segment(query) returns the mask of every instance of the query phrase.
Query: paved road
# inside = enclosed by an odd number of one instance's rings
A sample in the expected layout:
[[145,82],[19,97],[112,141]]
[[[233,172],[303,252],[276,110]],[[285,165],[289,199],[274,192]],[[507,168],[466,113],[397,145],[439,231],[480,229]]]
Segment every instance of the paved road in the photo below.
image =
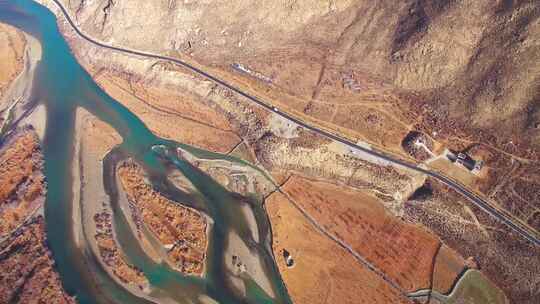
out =
[[256,97],[244,92],[230,84],[223,81],[190,64],[175,58],[138,51],[107,45],[95,40],[81,32],[73,21],[64,7],[58,0],[53,0],[63,13],[66,19],[72,27],[75,32],[84,39],[98,46],[120,52],[144,57],[173,62],[218,84],[231,90],[264,108],[277,114],[303,127],[326,137],[334,140],[350,147],[364,152],[397,165],[425,174],[449,186],[468,199],[478,207],[486,212],[506,225],[511,229],[535,245],[540,246],[540,240],[535,236],[519,225],[514,223],[510,217],[495,208],[488,202],[463,186],[447,177],[435,172],[425,169],[419,167],[414,164],[389,156],[382,152],[368,149],[358,145],[348,140],[310,125],[286,113],[280,111],[276,108]]

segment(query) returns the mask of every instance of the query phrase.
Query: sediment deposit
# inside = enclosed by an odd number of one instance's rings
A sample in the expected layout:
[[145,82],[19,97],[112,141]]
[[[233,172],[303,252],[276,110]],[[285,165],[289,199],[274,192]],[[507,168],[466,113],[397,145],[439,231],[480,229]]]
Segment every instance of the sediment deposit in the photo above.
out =
[[[159,65],[152,65],[151,73],[156,76],[146,75],[145,79],[151,83],[142,82],[138,75],[123,71],[104,69],[99,70],[95,76],[96,81],[114,98],[118,100],[145,122],[149,128],[159,136],[197,146],[216,152],[229,152],[240,140],[239,136],[232,130],[227,120],[212,108],[200,101],[200,96],[189,91],[183,92],[171,87],[170,83],[163,84],[163,74],[167,75],[167,70],[162,69]],[[160,81],[155,80],[158,76]]]
[[24,53],[26,42],[24,35],[22,32],[6,24],[0,23],[0,110],[3,106],[1,101],[6,89],[23,69],[24,65]]

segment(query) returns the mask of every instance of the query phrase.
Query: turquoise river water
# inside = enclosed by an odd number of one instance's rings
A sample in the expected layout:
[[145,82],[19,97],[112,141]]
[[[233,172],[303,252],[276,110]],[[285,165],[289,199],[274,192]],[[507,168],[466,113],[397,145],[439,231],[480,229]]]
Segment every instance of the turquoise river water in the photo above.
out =
[[[65,289],[81,303],[150,303],[150,301],[135,296],[111,279],[97,261],[96,257],[89,251],[78,248],[74,242],[72,215],[72,187],[71,166],[73,154],[74,118],[76,107],[82,107],[109,124],[123,137],[123,143],[109,154],[104,162],[104,172],[105,188],[111,199],[115,222],[114,228],[120,245],[130,261],[142,270],[152,284],[152,298],[166,297],[180,303],[199,303],[203,295],[219,303],[291,303],[277,269],[271,251],[271,235],[268,219],[257,196],[245,197],[229,192],[207,175],[172,153],[177,147],[181,147],[200,157],[217,158],[240,162],[240,160],[198,149],[182,144],[162,139],[154,135],[140,119],[103,91],[77,62],[58,29],[55,17],[48,9],[30,0],[0,1],[0,21],[12,25],[37,38],[42,45],[42,58],[37,67],[32,96],[34,103],[44,103],[47,110],[47,126],[43,145],[48,189],[45,212],[48,241]],[[118,161],[131,157],[147,169],[156,188],[172,200],[179,200],[207,213],[215,222],[211,232],[206,271],[202,278],[182,275],[163,264],[156,264],[144,254],[122,214],[118,209],[114,169]],[[226,246],[226,235],[232,231],[236,232],[249,247],[253,255],[262,260],[264,272],[271,282],[275,297],[270,297],[250,278],[243,279],[247,287],[245,296],[238,296],[227,282],[228,273],[225,267],[224,250]],[[197,189],[197,193],[185,193],[171,185],[165,177],[170,170],[180,170]],[[240,209],[240,202],[248,204],[256,217],[260,242],[252,240],[250,228]]]

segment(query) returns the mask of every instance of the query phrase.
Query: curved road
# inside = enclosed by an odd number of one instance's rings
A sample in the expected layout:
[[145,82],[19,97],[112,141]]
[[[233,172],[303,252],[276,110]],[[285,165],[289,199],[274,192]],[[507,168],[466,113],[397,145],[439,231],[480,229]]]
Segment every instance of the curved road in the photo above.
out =
[[398,159],[393,158],[379,151],[371,150],[356,144],[350,141],[310,125],[286,113],[282,112],[258,98],[248,94],[218,78],[217,78],[190,64],[175,58],[138,51],[107,45],[95,40],[81,32],[73,21],[64,7],[58,0],[53,0],[55,4],[59,7],[68,22],[76,33],[84,39],[98,46],[120,52],[144,57],[173,62],[184,67],[189,70],[202,76],[213,82],[229,89],[264,108],[277,114],[305,128],[355,149],[362,151],[376,157],[398,165],[427,175],[445,184],[467,198],[478,207],[486,212],[506,225],[511,229],[535,245],[540,246],[540,240],[534,235],[525,229],[513,222],[510,217],[496,209],[485,200],[463,186],[447,177],[436,172],[421,168],[411,163]]

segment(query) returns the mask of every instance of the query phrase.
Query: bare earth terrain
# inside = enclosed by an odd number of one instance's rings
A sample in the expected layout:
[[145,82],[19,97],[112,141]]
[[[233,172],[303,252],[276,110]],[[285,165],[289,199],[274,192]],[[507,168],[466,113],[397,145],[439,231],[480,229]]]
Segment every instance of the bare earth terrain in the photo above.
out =
[[376,266],[403,289],[409,292],[430,287],[433,260],[440,246],[438,238],[419,227],[401,221],[384,210],[383,206],[377,199],[359,191],[342,187],[324,182],[310,181],[294,175],[282,186],[282,190],[302,209],[309,214],[328,231],[349,245],[368,261]]
[[[240,0],[223,4],[215,2],[158,4],[97,1],[64,3],[80,29],[94,39],[117,46],[170,56],[181,59],[214,75],[292,115],[320,128],[413,162],[419,162],[456,180],[483,196],[533,233],[537,233],[538,200],[514,189],[536,188],[538,182],[530,175],[538,169],[538,147],[537,80],[539,50],[534,41],[538,34],[538,7],[534,3],[448,2],[338,1],[323,5],[301,2],[268,5],[256,2],[249,6],[250,14],[237,13],[246,9]],[[367,247],[360,255],[394,280],[405,290],[435,286],[447,290],[460,271],[464,260],[472,256],[490,278],[506,292],[513,301],[533,304],[538,298],[538,278],[529,271],[507,271],[507,276],[497,275],[501,268],[518,261],[519,269],[537,269],[540,261],[533,253],[538,250],[516,239],[511,247],[501,243],[509,231],[476,207],[428,179],[354,153],[322,137],[286,124],[279,126],[269,114],[239,96],[173,64],[118,53],[95,46],[81,39],[61,17],[59,23],[79,60],[92,73],[103,88],[129,107],[132,97],[120,95],[112,83],[120,84],[148,104],[172,111],[186,109],[181,105],[190,99],[227,119],[229,128],[248,148],[242,153],[252,156],[279,180],[296,173],[319,180],[328,180],[362,190],[377,197],[390,215],[405,218],[404,228],[422,224],[428,228],[388,230],[381,222],[374,239],[390,234],[400,254],[416,257],[415,275],[406,274],[407,262],[393,263],[391,257],[376,258],[373,242],[362,247],[354,237],[368,233],[350,219],[340,226],[331,221],[338,215],[329,212],[320,214],[306,202],[306,215],[322,226],[332,226],[340,242],[358,250]],[[429,160],[435,157],[442,160],[445,149],[466,153],[484,164],[479,173],[472,173],[454,163]],[[438,247],[453,247],[456,263],[438,261],[438,279],[429,280]],[[236,145],[223,136],[219,150],[211,145],[212,136],[201,125],[202,139],[186,141],[217,151],[227,151]],[[429,151],[413,143],[404,143],[412,131],[423,134],[421,142]],[[152,117],[139,110],[144,122],[151,126],[167,118],[163,115]],[[185,135],[170,133],[177,128],[169,127],[170,138],[186,139]],[[139,19],[142,6],[153,13]],[[491,47],[505,42],[505,47]]]
[[[289,203],[284,195],[277,193],[271,196],[267,202],[267,208],[273,228],[274,240],[273,248],[278,261],[278,265],[293,301],[300,304],[309,303],[408,303],[411,302],[396,289],[391,287],[383,280],[366,267],[361,265],[343,249],[317,232],[309,222]],[[283,257],[283,250],[290,251],[295,261],[294,267],[288,268]]]
[[[455,191],[427,175],[395,165],[300,126],[277,114],[282,113],[364,147],[444,175],[472,192],[533,236],[540,239],[540,4],[534,0],[514,1],[384,0],[288,1],[166,1],[58,0],[80,31],[105,45],[176,58],[218,78],[270,106],[273,112],[257,105],[244,96],[170,61],[129,54],[93,44],[76,33],[54,0],[38,0],[55,13],[61,31],[78,61],[104,91],[134,113],[158,136],[216,152],[238,156],[261,168],[270,178],[263,181],[251,171],[215,161],[192,161],[231,192],[262,197],[272,231],[271,249],[288,292],[295,304],[354,303],[474,303],[536,304],[540,302],[540,247],[532,244]],[[74,301],[64,294],[45,244],[43,218],[29,215],[43,204],[45,192],[37,137],[28,129],[16,142],[3,143],[0,152],[0,246],[12,242],[0,252],[0,269],[14,268],[0,296],[24,303],[26,287],[16,296],[11,291],[19,274],[33,273],[23,286],[46,286],[36,298],[59,303]],[[130,221],[145,251],[152,259],[169,263],[181,272],[204,277],[208,223],[205,215],[164,197],[152,188],[142,167],[130,159],[117,167],[119,185],[129,207]],[[79,110],[75,145],[74,194],[87,204],[75,205],[74,218],[78,218],[79,238],[84,225],[106,269],[134,293],[147,289],[149,283],[140,270],[132,266],[115,239],[111,213],[103,188],[103,157],[122,140],[111,127]],[[0,24],[0,98],[23,68],[26,42],[22,33]],[[14,266],[19,253],[36,272]],[[40,257],[33,260],[34,251],[17,252],[17,241],[23,249],[34,245]],[[151,246],[141,227],[146,228],[161,246]],[[11,231],[20,227],[22,233],[12,241]]]
[[[26,42],[23,33],[8,25],[0,24],[0,101],[6,89],[17,76],[23,68],[23,56]],[[0,106],[2,106],[1,102]]]

